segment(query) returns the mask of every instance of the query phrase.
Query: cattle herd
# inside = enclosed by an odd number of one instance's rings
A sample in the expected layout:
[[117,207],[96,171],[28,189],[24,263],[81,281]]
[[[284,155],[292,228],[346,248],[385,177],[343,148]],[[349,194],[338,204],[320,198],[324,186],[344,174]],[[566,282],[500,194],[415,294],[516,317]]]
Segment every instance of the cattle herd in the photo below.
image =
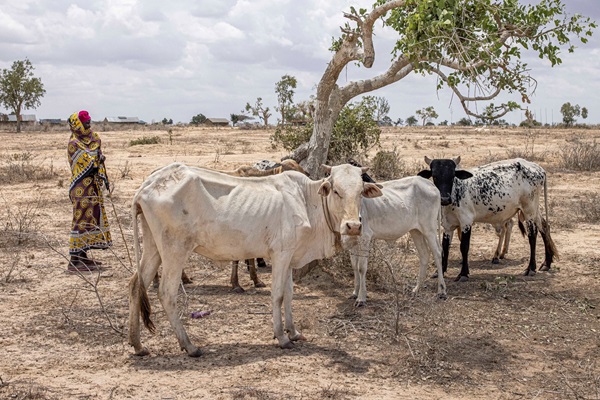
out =
[[[295,327],[292,315],[293,269],[300,268],[312,261],[330,257],[342,249],[350,250],[355,282],[353,294],[356,306],[366,305],[366,275],[371,241],[375,239],[395,241],[409,232],[417,250],[420,266],[414,293],[418,291],[425,278],[431,252],[437,269],[437,296],[446,299],[445,273],[447,268],[449,249],[455,229],[459,234],[462,266],[456,281],[467,281],[469,276],[468,258],[472,223],[488,223],[495,227],[500,236],[493,262],[505,255],[515,218],[521,231],[529,239],[530,255],[525,275],[536,274],[535,250],[538,231],[544,243],[545,258],[539,270],[549,270],[558,253],[550,234],[548,219],[546,172],[539,165],[521,158],[492,163],[467,171],[459,168],[460,159],[431,159],[424,157],[428,167],[416,176],[378,183],[367,177],[367,169],[353,165],[323,166],[327,178],[311,180],[297,163],[288,161],[281,164],[261,164],[232,171],[217,171],[174,163],[153,172],[142,184],[133,198],[134,244],[137,270],[129,282],[129,342],[139,356],[150,354],[140,340],[140,318],[150,331],[154,331],[149,300],[146,290],[162,265],[162,277],[158,286],[159,299],[181,347],[191,357],[201,356],[201,350],[191,342],[177,312],[177,293],[184,265],[193,252],[203,255],[220,265],[235,260],[269,259],[272,266],[271,300],[274,336],[282,349],[305,337]],[[232,270],[232,287],[239,287],[236,261]],[[543,191],[546,215],[542,215],[539,203]],[[440,243],[440,226],[444,234]],[[256,286],[265,285],[255,279]],[[143,253],[140,246],[140,235],[143,243]]]

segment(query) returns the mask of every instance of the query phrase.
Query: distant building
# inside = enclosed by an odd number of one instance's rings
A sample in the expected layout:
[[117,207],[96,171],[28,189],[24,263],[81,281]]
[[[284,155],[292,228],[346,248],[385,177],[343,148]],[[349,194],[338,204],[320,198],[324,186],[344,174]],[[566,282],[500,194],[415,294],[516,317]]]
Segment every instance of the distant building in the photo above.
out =
[[104,123],[119,124],[140,124],[146,123],[142,121],[137,117],[131,117],[119,116],[117,117],[106,117],[103,121]]
[[[4,125],[16,125],[17,119],[16,115],[12,114],[0,114],[0,123]],[[34,125],[37,121],[35,114],[22,114],[20,119],[22,125]]]
[[39,122],[40,124],[45,125],[62,125],[67,123],[67,121],[59,118],[57,119],[40,119]]
[[225,118],[207,118],[205,124],[211,126],[229,126],[229,120]]

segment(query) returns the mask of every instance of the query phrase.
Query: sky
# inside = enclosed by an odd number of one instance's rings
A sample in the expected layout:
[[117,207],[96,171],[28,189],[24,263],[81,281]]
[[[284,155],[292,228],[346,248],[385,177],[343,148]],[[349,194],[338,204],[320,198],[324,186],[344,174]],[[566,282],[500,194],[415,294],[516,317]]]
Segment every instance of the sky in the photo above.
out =
[[[305,100],[316,93],[316,87],[332,55],[329,49],[332,37],[340,37],[340,28],[346,21],[342,14],[352,6],[370,9],[374,1],[318,0],[171,0],[0,0],[0,69],[9,69],[14,61],[29,59],[35,68],[34,75],[42,80],[46,93],[37,109],[23,111],[39,118],[66,118],[75,111],[87,109],[95,121],[111,116],[137,117],[147,122],[159,122],[164,118],[187,124],[194,115],[229,119],[231,113],[240,114],[247,103],[253,104],[259,96],[273,111],[272,123],[277,122],[275,84],[284,75],[294,76],[298,82],[294,98],[295,103]],[[574,54],[562,53],[563,64],[554,67],[527,52],[526,59],[538,84],[529,107],[542,123],[560,122],[560,106],[567,101],[589,109],[588,123],[600,124],[600,32],[596,32],[586,45],[580,44]],[[453,122],[467,115],[448,89],[437,91],[435,78],[412,74],[398,82],[368,94],[386,98],[390,106],[389,116],[394,120],[405,119],[419,109],[432,105],[440,116],[435,122],[446,120]],[[370,70],[349,65],[338,83],[375,76],[389,67],[395,32],[378,24],[375,29],[376,63]],[[600,22],[599,0],[565,0],[569,14],[579,13]],[[517,123],[524,119],[521,111],[515,111],[504,118],[510,122]],[[521,100],[505,96],[501,100]],[[10,112],[0,106],[0,112]]]

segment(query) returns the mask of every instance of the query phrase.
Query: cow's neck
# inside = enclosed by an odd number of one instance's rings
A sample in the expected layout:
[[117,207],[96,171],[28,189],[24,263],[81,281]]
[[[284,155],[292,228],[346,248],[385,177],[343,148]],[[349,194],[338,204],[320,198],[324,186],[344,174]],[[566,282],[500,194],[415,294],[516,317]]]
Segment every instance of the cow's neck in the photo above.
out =
[[321,196],[322,204],[322,210],[328,227],[331,233],[333,233],[335,238],[335,244],[334,244],[336,252],[342,250],[341,237],[340,231],[335,229],[335,225],[332,219],[328,205],[328,196]]
[[323,181],[310,181],[307,192],[307,202],[310,208],[314,210],[310,215],[310,221],[313,232],[312,239],[318,241],[315,248],[322,248],[322,253],[316,259],[331,257],[341,248],[341,239],[340,234],[335,232],[335,219],[330,219],[330,224],[334,229],[330,229],[325,215],[328,211],[322,197],[318,192],[320,186]]

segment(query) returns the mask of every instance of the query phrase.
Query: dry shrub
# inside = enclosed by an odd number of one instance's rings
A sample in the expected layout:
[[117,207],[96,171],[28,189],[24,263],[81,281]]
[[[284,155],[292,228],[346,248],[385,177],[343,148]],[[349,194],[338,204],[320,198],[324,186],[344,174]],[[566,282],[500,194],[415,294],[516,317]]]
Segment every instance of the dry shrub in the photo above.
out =
[[600,222],[600,196],[595,193],[588,193],[580,199],[577,203],[577,214],[580,221],[588,223],[596,223]]
[[57,177],[58,173],[54,170],[52,161],[49,166],[44,166],[43,160],[39,161],[33,153],[28,152],[17,153],[1,156],[0,169],[0,184],[10,184],[37,181],[42,181]]
[[400,158],[400,157],[395,147],[393,151],[379,151],[373,159],[370,170],[376,179],[385,181],[389,180],[398,179],[403,177],[416,175],[420,171],[423,169],[419,163],[409,163]]
[[149,137],[144,136],[144,137],[132,140],[129,142],[129,146],[140,145],[156,144],[160,144],[161,142],[160,138],[159,136],[155,136]]
[[536,162],[542,162],[546,160],[548,151],[535,152],[535,147],[536,135],[529,133],[531,134],[527,134],[525,143],[524,148],[520,149],[515,148],[507,150],[507,159],[517,158],[521,158]]
[[561,150],[561,167],[567,169],[579,171],[600,171],[600,147],[595,140],[591,143],[588,143],[575,139],[572,144],[568,145]]
[[3,198],[4,205],[1,216],[2,214],[0,229],[0,242],[4,247],[8,244],[12,245],[21,246],[25,244],[39,232],[41,225],[39,212],[44,206],[41,192],[36,200],[19,205],[14,205]]

